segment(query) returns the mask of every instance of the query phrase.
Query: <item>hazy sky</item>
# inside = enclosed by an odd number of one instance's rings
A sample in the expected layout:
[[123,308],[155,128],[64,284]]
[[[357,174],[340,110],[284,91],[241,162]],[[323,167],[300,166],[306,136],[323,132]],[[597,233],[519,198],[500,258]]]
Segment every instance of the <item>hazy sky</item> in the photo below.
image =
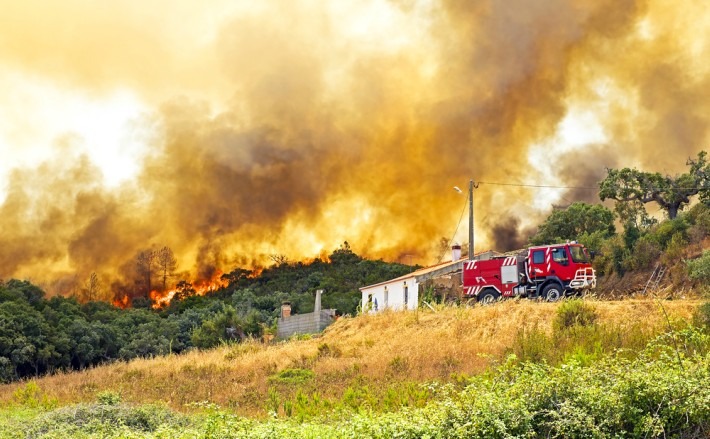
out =
[[[682,171],[687,158],[710,145],[710,9],[702,0],[506,0],[205,1],[0,1],[0,249],[0,278],[27,277],[57,291],[69,290],[95,270],[114,289],[128,282],[137,251],[166,244],[175,250],[186,279],[208,277],[216,270],[268,262],[269,254],[283,254],[295,260],[330,252],[346,239],[360,254],[429,264],[438,260],[438,239],[452,236],[465,200],[450,188],[476,181],[593,187],[608,167],[635,166],[671,173]],[[528,228],[546,216],[552,203],[596,200],[595,190],[546,190],[482,184],[476,192],[477,249],[511,247],[524,242]],[[465,218],[456,240],[466,240]]]

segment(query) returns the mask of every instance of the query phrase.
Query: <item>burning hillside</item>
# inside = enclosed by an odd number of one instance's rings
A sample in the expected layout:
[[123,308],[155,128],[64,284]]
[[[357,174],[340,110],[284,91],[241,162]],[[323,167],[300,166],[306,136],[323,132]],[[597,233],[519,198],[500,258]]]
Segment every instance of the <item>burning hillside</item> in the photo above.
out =
[[[29,277],[53,292],[79,292],[92,272],[98,273],[104,297],[132,298],[141,275],[135,271],[136,255],[151,248],[171,247],[183,275],[172,279],[191,279],[196,293],[210,291],[214,271],[264,266],[275,253],[297,260],[318,255],[347,239],[361,255],[394,259],[403,254],[422,264],[436,260],[439,238],[451,235],[465,200],[449,189],[469,181],[547,184],[578,189],[548,189],[482,184],[476,192],[477,244],[502,250],[525,239],[525,231],[547,213],[552,202],[596,199],[595,185],[607,166],[645,166],[671,173],[710,141],[710,11],[700,2],[548,0],[538,2],[427,0],[399,1],[372,0],[336,2],[237,2],[216,14],[206,14],[201,6],[160,6],[161,26],[143,22],[149,14],[134,14],[137,2],[116,3],[109,14],[74,3],[63,6],[9,5],[0,19],[4,35],[0,47],[0,81],[12,81],[17,70],[24,79],[98,97],[126,89],[143,105],[124,127],[121,141],[137,147],[134,174],[109,186],[104,179],[115,163],[100,166],[92,155],[104,144],[81,132],[51,132],[51,153],[10,164],[0,206],[0,278]],[[24,118],[10,133],[0,125],[0,144],[24,141],[18,131],[41,129]],[[148,289],[159,302],[180,292],[172,285]],[[63,19],[33,21],[35,9]],[[86,29],[89,34],[65,32],[68,28]],[[11,102],[22,114],[22,99]]]

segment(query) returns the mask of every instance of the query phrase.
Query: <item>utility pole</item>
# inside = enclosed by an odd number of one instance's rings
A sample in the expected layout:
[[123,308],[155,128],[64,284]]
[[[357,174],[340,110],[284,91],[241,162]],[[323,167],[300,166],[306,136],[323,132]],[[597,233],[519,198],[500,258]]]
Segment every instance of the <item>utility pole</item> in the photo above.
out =
[[469,238],[468,259],[473,261],[474,255],[474,222],[473,199],[473,195],[474,181],[470,179],[469,188],[469,195],[468,193],[469,201]]
[[[474,221],[473,198],[473,189],[478,187],[478,184],[475,184],[473,180],[470,180],[469,185],[468,202],[469,200],[469,234],[468,257],[469,260],[473,260],[475,252],[474,251]],[[457,186],[452,187],[459,193],[464,192]]]

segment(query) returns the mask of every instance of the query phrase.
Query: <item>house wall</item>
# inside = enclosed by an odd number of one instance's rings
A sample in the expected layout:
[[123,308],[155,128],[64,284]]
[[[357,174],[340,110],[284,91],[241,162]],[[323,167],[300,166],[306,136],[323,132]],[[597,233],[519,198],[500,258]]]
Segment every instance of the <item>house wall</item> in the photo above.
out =
[[[363,312],[378,312],[387,309],[397,310],[410,309],[412,310],[418,308],[419,296],[419,286],[414,277],[411,277],[362,289],[362,297],[361,301]],[[405,306],[404,299],[405,285],[407,288],[408,299]]]

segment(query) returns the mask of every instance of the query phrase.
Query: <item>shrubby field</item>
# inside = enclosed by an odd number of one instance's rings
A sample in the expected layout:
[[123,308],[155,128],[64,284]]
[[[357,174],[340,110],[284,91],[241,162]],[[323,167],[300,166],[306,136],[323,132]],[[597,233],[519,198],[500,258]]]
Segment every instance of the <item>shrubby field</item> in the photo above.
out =
[[[339,322],[320,339],[282,342],[280,354],[290,356],[296,351],[308,353],[314,343],[318,351],[311,361],[287,362],[271,371],[262,403],[264,416],[243,416],[230,406],[207,400],[193,401],[176,410],[162,403],[147,403],[124,397],[122,392],[95,385],[92,399],[77,403],[66,403],[53,388],[51,377],[14,385],[4,401],[0,417],[1,437],[67,438],[122,437],[149,438],[330,438],[369,437],[373,438],[582,437],[707,437],[710,431],[710,338],[707,325],[709,305],[654,302],[655,311],[645,302],[629,303],[627,307],[611,309],[603,302],[573,300],[558,305],[505,303],[472,309],[442,308],[435,313],[393,313],[388,316],[363,316]],[[460,313],[478,323],[475,316],[498,319],[490,324],[505,330],[509,328],[508,314],[518,316],[515,307],[545,306],[549,316],[520,329],[490,352],[487,365],[474,374],[454,372],[436,379],[408,380],[402,370],[416,367],[416,357],[391,356],[381,375],[355,374],[345,392],[317,392],[312,383],[324,377],[323,364],[349,357],[348,346],[342,343],[336,355],[329,332],[345,338],[343,343],[358,342],[355,334],[347,332],[357,326],[357,333],[371,336],[386,324],[404,332],[413,326],[423,337],[419,354],[425,355],[436,333],[434,319],[443,316],[450,319]],[[645,309],[652,331],[638,333],[624,340],[620,329],[634,330],[622,325],[624,310]],[[244,367],[249,364],[249,357],[278,348],[273,346],[241,353]],[[143,374],[144,386],[150,387],[151,374]],[[224,346],[220,352],[223,362],[229,348]],[[388,348],[396,350],[398,341],[389,342]],[[434,348],[432,362],[440,361]],[[363,356],[361,362],[377,367]],[[459,365],[458,370],[466,370],[469,365]]]

